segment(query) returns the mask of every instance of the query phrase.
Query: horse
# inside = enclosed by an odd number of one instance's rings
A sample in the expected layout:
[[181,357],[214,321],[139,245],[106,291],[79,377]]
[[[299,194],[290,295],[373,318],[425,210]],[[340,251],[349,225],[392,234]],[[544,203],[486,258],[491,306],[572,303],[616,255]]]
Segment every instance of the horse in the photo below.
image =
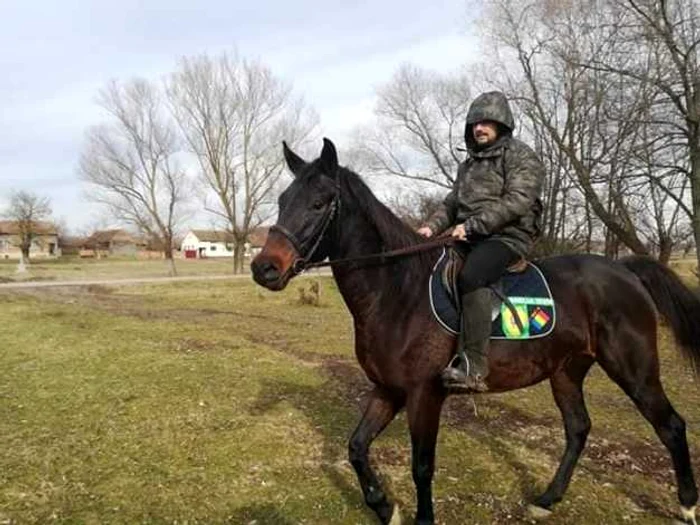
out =
[[[356,173],[339,165],[336,147],[325,137],[320,157],[308,163],[283,143],[284,159],[294,179],[280,195],[278,220],[270,229],[264,247],[250,264],[254,281],[270,290],[281,290],[307,266],[328,259],[339,290],[353,318],[356,358],[373,386],[363,414],[349,441],[349,458],[359,480],[364,499],[382,523],[401,523],[399,507],[389,500],[369,462],[370,445],[402,408],[406,410],[411,443],[411,468],[416,494],[416,524],[434,524],[432,485],[441,408],[448,394],[441,382],[440,373],[456,351],[455,337],[439,326],[431,312],[425,284],[441,251],[435,248],[403,257],[381,258],[373,255],[415,246],[425,241],[381,203]],[[563,498],[591,427],[581,386],[588,371],[595,362],[621,387],[652,426],[672,458],[683,519],[694,524],[698,493],[690,461],[684,420],[671,405],[660,382],[657,346],[657,314],[666,318],[684,355],[697,373],[700,368],[700,301],[671,270],[651,258],[633,256],[617,262],[598,255],[572,254],[543,258],[535,262],[548,281],[557,309],[558,322],[550,336],[527,340],[492,340],[489,346],[488,387],[495,393],[524,388],[548,379],[565,428],[565,450],[553,479],[533,504],[548,510]]]

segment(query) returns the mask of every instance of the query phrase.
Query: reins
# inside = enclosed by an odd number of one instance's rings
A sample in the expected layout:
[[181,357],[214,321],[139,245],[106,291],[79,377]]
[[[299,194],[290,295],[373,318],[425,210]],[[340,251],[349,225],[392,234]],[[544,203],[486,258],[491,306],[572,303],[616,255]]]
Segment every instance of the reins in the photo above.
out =
[[295,235],[286,228],[279,224],[273,225],[269,231],[276,231],[288,240],[300,256],[292,264],[287,271],[293,275],[297,275],[309,269],[360,262],[365,262],[377,260],[383,262],[387,259],[414,254],[436,248],[454,245],[456,238],[449,236],[440,237],[411,246],[390,251],[332,260],[310,263],[311,258],[321,242],[326,231],[340,213],[341,203],[340,183],[339,183],[337,171],[334,180],[337,192],[322,220],[316,234],[311,236],[314,241],[308,248],[297,240]]

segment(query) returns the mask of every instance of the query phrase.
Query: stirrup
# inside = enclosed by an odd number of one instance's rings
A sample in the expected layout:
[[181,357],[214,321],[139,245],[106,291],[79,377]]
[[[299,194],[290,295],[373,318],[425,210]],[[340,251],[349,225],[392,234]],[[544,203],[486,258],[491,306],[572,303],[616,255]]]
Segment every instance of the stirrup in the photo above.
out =
[[467,376],[463,378],[451,378],[447,377],[443,374],[442,379],[443,385],[449,394],[468,394],[489,392],[489,387],[481,377]]
[[487,392],[490,390],[488,386],[485,381],[485,378],[478,374],[474,376],[471,375],[467,377],[467,388],[471,391],[481,393]]
[[469,363],[467,359],[458,353],[452,359],[448,365],[441,373],[441,379],[444,387],[451,393],[457,394],[464,393],[480,393],[487,392],[489,389],[485,382],[485,378],[480,375],[471,375],[469,372]]

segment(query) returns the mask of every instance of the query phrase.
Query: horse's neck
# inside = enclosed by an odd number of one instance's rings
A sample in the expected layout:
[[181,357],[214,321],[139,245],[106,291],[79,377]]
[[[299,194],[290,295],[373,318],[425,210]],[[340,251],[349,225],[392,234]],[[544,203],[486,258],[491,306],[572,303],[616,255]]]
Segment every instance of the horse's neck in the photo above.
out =
[[[367,263],[350,263],[350,265],[340,265],[333,268],[333,273],[342,296],[356,321],[361,322],[376,313],[379,308],[385,309],[407,303],[406,296],[416,296],[412,291],[389,286],[398,277],[391,272],[400,271],[395,264],[384,264],[380,262],[372,261]],[[335,252],[331,258],[347,258],[360,257],[384,252],[405,246],[394,246],[386,242],[375,223],[369,218],[359,212],[340,221],[340,229],[337,233],[333,251]],[[410,286],[420,286],[421,276],[416,275],[414,279],[406,279]],[[353,236],[352,232],[361,232]]]

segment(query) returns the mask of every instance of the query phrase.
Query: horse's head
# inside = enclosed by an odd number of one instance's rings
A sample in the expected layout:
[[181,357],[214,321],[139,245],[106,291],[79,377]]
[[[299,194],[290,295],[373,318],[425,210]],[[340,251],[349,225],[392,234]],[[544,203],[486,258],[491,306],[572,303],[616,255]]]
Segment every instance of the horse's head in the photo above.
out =
[[320,158],[308,163],[298,156],[283,142],[285,161],[295,178],[279,197],[279,211],[277,223],[271,227],[264,247],[251,263],[253,278],[259,284],[271,290],[283,290],[290,279],[299,273],[307,263],[323,260],[328,254],[328,241],[330,226],[338,211],[340,201],[339,172],[336,148],[331,141],[325,138]]

